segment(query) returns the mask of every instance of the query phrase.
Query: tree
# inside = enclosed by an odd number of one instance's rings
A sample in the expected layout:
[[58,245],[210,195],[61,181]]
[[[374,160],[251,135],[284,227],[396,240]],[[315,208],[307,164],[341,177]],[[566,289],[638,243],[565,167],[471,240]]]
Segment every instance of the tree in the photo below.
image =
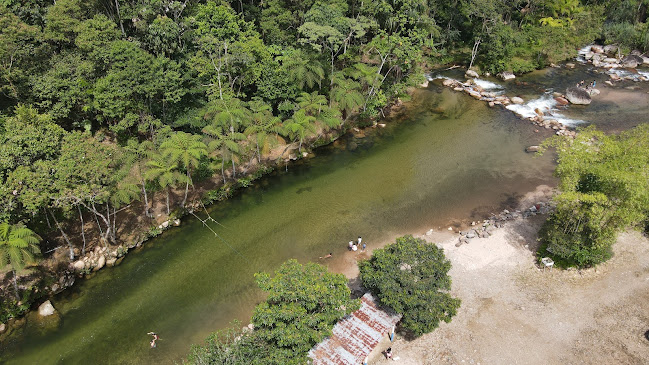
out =
[[292,117],[284,121],[284,128],[291,139],[295,142],[299,142],[299,150],[301,153],[301,148],[304,140],[307,136],[315,134],[316,130],[314,122],[317,121],[315,117],[308,115],[304,109],[300,109],[295,111]]
[[186,202],[188,191],[188,187],[191,182],[191,170],[198,166],[200,159],[207,155],[207,146],[201,140],[201,136],[190,134],[183,132],[174,132],[171,137],[161,144],[160,148],[163,156],[173,162],[179,163],[186,171],[186,177],[187,177],[184,197],[181,206],[184,207]]
[[604,261],[612,256],[611,247],[615,240],[617,233],[631,225],[639,225],[646,221],[649,216],[649,185],[646,180],[649,173],[649,157],[646,152],[649,148],[649,127],[645,124],[618,135],[607,135],[590,127],[580,132],[574,140],[565,138],[554,138],[547,141],[545,147],[555,146],[557,150],[559,163],[554,174],[561,179],[559,186],[561,193],[555,197],[557,207],[540,232],[541,246],[541,256],[548,255],[554,257],[560,265],[569,266],[588,267]]
[[336,105],[344,114],[345,121],[351,113],[355,111],[364,104],[364,98],[360,91],[360,84],[357,82],[341,75],[334,78],[334,84],[331,90],[330,99],[331,103]]
[[145,178],[150,181],[154,180],[166,191],[166,199],[167,215],[170,215],[169,194],[170,189],[175,185],[179,183],[187,183],[188,181],[186,176],[177,171],[178,166],[177,162],[172,162],[166,159],[160,154],[147,162],[147,169],[145,173]]
[[360,276],[364,286],[368,289],[377,297],[381,304],[389,307],[403,315],[402,326],[417,336],[430,332],[437,328],[440,321],[450,322],[460,305],[460,300],[452,297],[449,293],[451,286],[451,279],[448,275],[451,265],[450,261],[446,259],[442,249],[433,244],[429,244],[422,240],[409,235],[397,238],[396,242],[373,252],[372,258],[359,262]]
[[360,307],[360,301],[351,299],[345,275],[328,273],[326,267],[315,263],[299,264],[294,258],[284,263],[276,272],[272,279],[268,273],[259,273],[255,275],[257,283],[261,289],[268,293],[268,298],[255,308],[252,320],[260,337],[270,344],[276,352],[289,359],[293,359],[292,363],[305,363],[306,355],[310,348],[331,334],[331,330],[336,322]]
[[[249,104],[251,115],[252,124],[246,128],[244,132],[245,134],[254,136],[257,154],[257,161],[261,162],[262,149],[264,153],[270,145],[269,141],[273,141],[270,137],[270,133],[275,133],[276,137],[281,131],[281,119],[272,115],[272,109],[270,105],[260,100],[252,100]],[[277,143],[277,139],[273,140]]]
[[40,249],[37,245],[41,241],[40,237],[28,228],[20,224],[16,225],[11,225],[3,221],[0,225],[0,268],[4,268],[9,263],[12,268],[14,288],[16,299],[20,299],[18,290],[17,279],[17,270],[21,270],[26,264],[34,262],[34,255],[40,253]]

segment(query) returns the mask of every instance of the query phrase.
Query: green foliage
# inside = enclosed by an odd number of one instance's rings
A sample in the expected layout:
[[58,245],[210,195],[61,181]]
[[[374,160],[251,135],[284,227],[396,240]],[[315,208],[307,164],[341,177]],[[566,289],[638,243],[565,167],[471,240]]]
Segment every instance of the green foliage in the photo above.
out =
[[360,276],[364,286],[368,289],[377,297],[381,304],[391,308],[402,315],[402,326],[417,336],[430,332],[437,328],[440,321],[450,322],[460,305],[460,300],[452,297],[449,293],[451,286],[451,278],[447,275],[452,265],[445,257],[442,249],[421,239],[417,239],[410,236],[398,237],[396,242],[373,252],[372,258],[359,262]]
[[263,339],[279,354],[293,360],[289,363],[304,363],[306,355],[310,348],[331,334],[331,330],[337,321],[360,307],[360,301],[351,299],[345,275],[328,273],[326,267],[315,263],[300,264],[295,260],[289,260],[280,267],[272,279],[268,273],[259,273],[255,275],[258,286],[268,294],[268,298],[255,308],[252,320],[258,334]]
[[271,364],[270,354],[272,351],[266,343],[255,333],[247,330],[247,328],[241,329],[241,323],[236,321],[229,327],[218,331],[207,337],[204,345],[200,346],[193,345],[188,356],[188,364],[204,365],[206,364],[223,365]]
[[649,156],[646,152],[649,147],[649,127],[643,125],[622,134],[608,136],[590,127],[584,130],[573,140],[558,138],[550,139],[544,146],[556,146],[559,157],[559,163],[555,173],[560,179],[561,193],[555,198],[557,209],[546,223],[540,235],[542,246],[541,255],[550,255],[566,266],[588,267],[604,261],[611,257],[611,246],[615,240],[617,233],[631,225],[640,225],[647,220],[649,209],[649,185],[646,178],[649,173]]

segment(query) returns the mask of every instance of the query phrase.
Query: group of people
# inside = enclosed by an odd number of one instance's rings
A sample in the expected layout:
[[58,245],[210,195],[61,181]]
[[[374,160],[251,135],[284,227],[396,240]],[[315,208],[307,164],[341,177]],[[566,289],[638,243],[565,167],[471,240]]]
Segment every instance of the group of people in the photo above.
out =
[[577,85],[578,88],[584,88],[590,93],[592,89],[594,89],[596,85],[596,80],[594,80],[585,87],[585,81],[583,80],[581,80]]
[[[359,250],[360,247],[362,253],[363,252],[365,251],[367,246],[366,243],[362,242],[362,238],[360,235],[357,240],[358,241],[350,240],[348,244],[348,249],[349,251],[353,251],[355,252]],[[332,257],[332,253],[329,253],[328,255],[318,257],[321,259],[325,259],[330,258]]]
[[357,242],[353,241],[354,240],[349,241],[348,246],[348,250],[351,251],[357,251],[359,248],[360,246],[361,250],[361,251],[365,251],[366,247],[366,243],[362,243],[362,238],[360,235],[357,240]]

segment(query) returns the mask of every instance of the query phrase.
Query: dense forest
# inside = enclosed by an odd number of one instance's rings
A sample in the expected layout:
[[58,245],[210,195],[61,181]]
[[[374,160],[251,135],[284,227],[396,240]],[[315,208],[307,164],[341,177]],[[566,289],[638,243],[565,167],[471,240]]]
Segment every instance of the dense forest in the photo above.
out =
[[[150,201],[152,191],[166,195],[166,214],[186,205],[189,188],[199,180],[235,181],[250,166],[262,162],[273,148],[300,150],[329,141],[328,131],[339,131],[380,116],[384,108],[422,80],[427,68],[450,63],[476,67],[485,72],[526,72],[575,56],[575,49],[594,41],[620,44],[625,48],[649,49],[648,0],[469,0],[317,1],[269,0],[265,1],[81,0],[0,0],[0,219],[5,237],[30,237],[28,246],[7,249],[15,241],[4,239],[0,263],[19,267],[37,251],[38,236],[58,236],[69,249],[70,261],[76,255],[67,231],[93,223],[103,244],[118,244],[118,211],[133,201],[141,200],[143,218],[153,220]],[[172,207],[168,197],[171,188],[182,196]],[[82,235],[84,252],[87,238],[83,228],[74,229]],[[26,226],[38,235],[23,232]]]

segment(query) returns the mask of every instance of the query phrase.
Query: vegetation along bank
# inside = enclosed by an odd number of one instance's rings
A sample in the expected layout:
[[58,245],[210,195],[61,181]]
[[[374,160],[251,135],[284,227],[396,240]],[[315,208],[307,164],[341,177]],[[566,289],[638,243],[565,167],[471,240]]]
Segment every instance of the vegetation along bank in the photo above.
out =
[[[575,48],[599,38],[645,51],[647,47],[646,4],[635,1],[602,1],[550,0],[529,2],[437,1],[356,2],[352,1],[257,2],[105,1],[60,0],[55,3],[7,1],[0,5],[0,198],[0,211],[3,276],[0,324],[23,313],[38,299],[73,283],[74,273],[116,263],[126,250],[166,227],[203,195],[209,202],[228,196],[234,187],[250,184],[249,174],[267,171],[260,166],[298,156],[310,146],[329,142],[331,137],[355,123],[362,125],[380,115],[391,100],[406,96],[407,87],[421,83],[423,72],[429,65],[458,62],[490,72],[526,72],[573,56]],[[42,257],[48,258],[40,265],[30,267]]]

